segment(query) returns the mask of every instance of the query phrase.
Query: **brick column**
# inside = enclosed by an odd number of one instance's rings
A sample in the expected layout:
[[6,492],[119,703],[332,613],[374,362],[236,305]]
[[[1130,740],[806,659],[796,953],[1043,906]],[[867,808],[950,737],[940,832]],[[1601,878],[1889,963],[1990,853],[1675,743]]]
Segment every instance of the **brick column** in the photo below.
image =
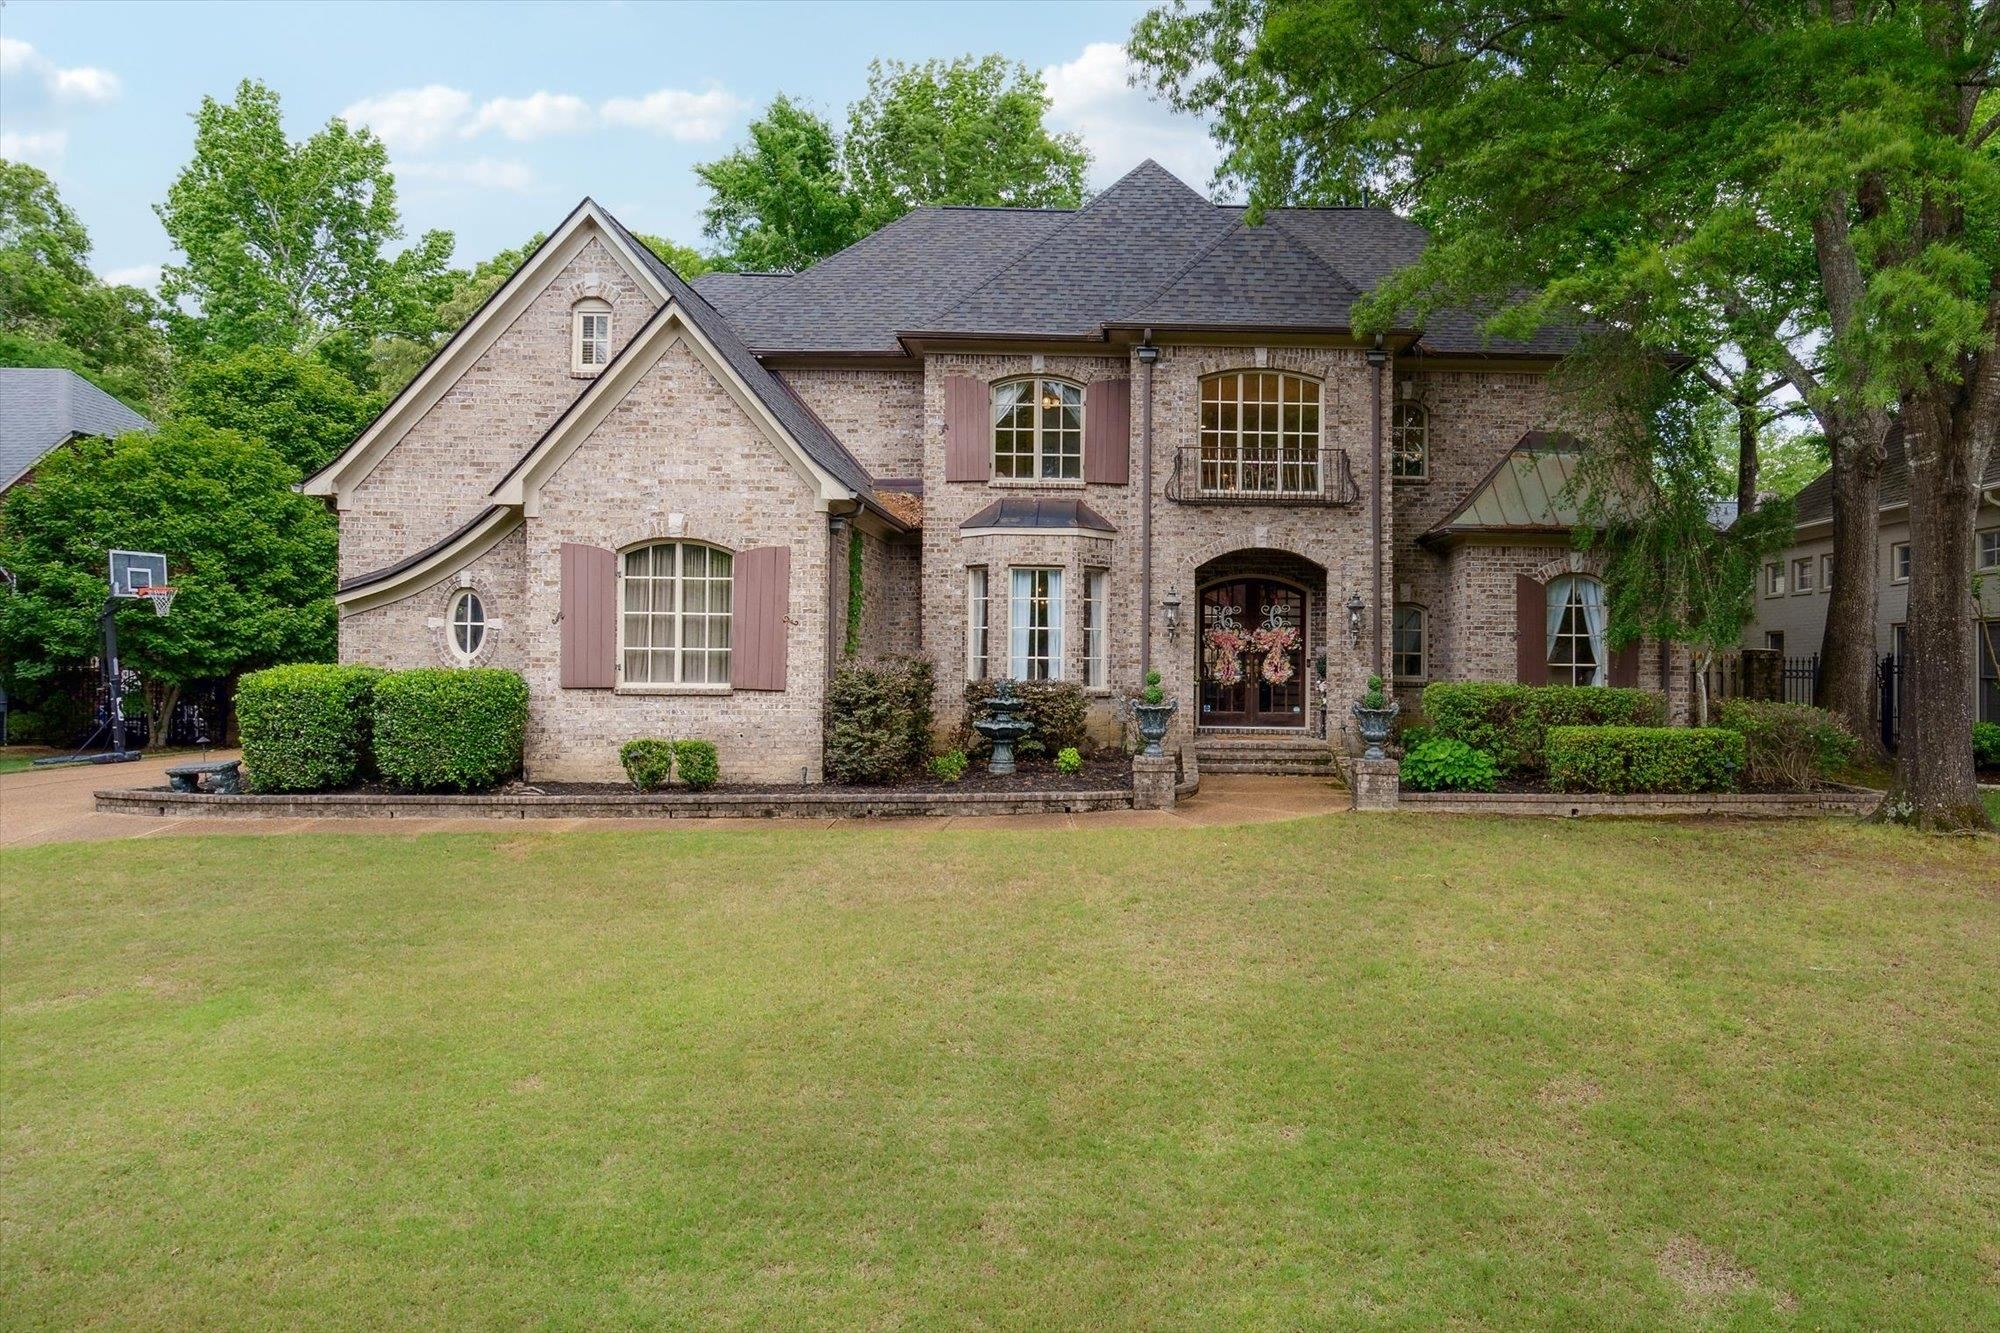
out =
[[1175,805],[1176,759],[1172,753],[1159,756],[1134,755],[1133,760],[1134,807],[1140,809],[1173,809]]
[[1379,760],[1356,758],[1352,763],[1351,797],[1353,809],[1358,812],[1395,810],[1399,803],[1399,761],[1387,758]]

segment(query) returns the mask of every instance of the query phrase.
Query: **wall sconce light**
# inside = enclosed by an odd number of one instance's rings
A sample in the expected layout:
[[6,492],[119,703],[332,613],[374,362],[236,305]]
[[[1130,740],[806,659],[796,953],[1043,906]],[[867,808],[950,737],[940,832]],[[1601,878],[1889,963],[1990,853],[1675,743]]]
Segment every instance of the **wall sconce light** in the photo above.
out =
[[1180,620],[1181,600],[1178,594],[1170,591],[1162,600],[1161,605],[1169,638],[1177,636]]
[[1140,363],[1150,365],[1157,363],[1160,358],[1160,349],[1156,346],[1149,343],[1142,343],[1136,347],[1136,356]]
[[1357,590],[1350,595],[1345,605],[1348,617],[1351,646],[1358,648],[1361,636],[1365,606]]

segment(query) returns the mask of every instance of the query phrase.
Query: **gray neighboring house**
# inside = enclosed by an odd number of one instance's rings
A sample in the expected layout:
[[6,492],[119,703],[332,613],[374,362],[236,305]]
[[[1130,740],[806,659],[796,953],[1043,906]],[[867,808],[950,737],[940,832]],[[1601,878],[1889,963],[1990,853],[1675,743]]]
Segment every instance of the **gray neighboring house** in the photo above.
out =
[[76,439],[91,436],[109,437],[136,430],[153,430],[153,423],[72,370],[45,368],[0,368],[0,496],[30,475],[43,458]]
[[[1832,491],[1830,471],[1808,484],[1796,497],[1797,521],[1794,544],[1760,572],[1753,621],[1745,635],[1745,647],[1776,650],[1793,659],[1809,658],[1821,651],[1832,573]],[[1876,559],[1877,601],[1874,647],[1876,657],[1902,657],[1908,598],[1908,471],[1899,436],[1891,436],[1883,478]],[[1972,574],[1977,574],[1981,622],[1975,640],[1977,660],[1968,665],[1968,688],[1976,689],[1975,716],[1980,721],[2000,723],[2000,678],[1996,678],[1995,657],[2000,654],[2000,452],[1989,459],[1976,521]]]

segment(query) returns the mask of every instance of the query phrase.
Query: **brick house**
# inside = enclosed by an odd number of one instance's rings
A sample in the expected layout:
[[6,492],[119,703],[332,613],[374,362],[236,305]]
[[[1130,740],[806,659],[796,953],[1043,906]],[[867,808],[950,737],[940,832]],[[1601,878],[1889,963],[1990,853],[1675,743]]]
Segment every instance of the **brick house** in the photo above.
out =
[[1427,680],[1461,678],[1642,684],[1684,697],[1685,665],[1652,643],[1609,653],[1595,568],[1571,548],[1560,493],[1570,445],[1550,434],[1548,373],[1567,343],[1484,340],[1468,314],[1361,341],[1348,316],[1359,294],[1421,252],[1423,231],[1383,209],[1277,209],[1256,227],[1147,161],[1080,210],[922,208],[800,274],[716,273],[687,284],[593,201],[583,202],[360,437],[304,487],[340,511],[340,655],[381,665],[492,664],[521,670],[530,686],[529,775],[549,779],[617,778],[617,746],[639,735],[701,736],[718,742],[727,779],[818,778],[824,686],[847,640],[851,560],[858,557],[861,655],[926,654],[938,664],[940,718],[957,717],[968,679],[1051,677],[1078,681],[1094,701],[1093,726],[1115,735],[1119,702],[1152,666],[1181,705],[1178,729],[1346,747],[1349,702],[1376,670],[1409,701]]

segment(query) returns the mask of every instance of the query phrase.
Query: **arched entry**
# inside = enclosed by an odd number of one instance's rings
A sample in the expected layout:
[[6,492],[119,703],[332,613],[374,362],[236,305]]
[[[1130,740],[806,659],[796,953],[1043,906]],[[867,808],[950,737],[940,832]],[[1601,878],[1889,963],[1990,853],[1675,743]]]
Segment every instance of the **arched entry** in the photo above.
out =
[[1307,728],[1309,716],[1308,669],[1312,601],[1306,589],[1288,580],[1256,575],[1217,579],[1200,586],[1200,632],[1198,636],[1199,724],[1206,727]]

